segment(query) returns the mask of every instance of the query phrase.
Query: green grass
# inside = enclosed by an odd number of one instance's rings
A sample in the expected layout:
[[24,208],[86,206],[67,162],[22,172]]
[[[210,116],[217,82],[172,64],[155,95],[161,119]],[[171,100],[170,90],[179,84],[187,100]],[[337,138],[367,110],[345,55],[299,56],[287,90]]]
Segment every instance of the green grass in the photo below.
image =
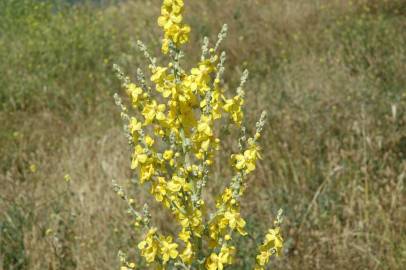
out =
[[[404,203],[406,154],[406,67],[405,1],[295,1],[291,0],[259,1],[226,0],[187,1],[186,19],[192,26],[192,45],[187,49],[189,65],[199,57],[200,42],[204,33],[214,38],[223,23],[228,23],[230,30],[224,48],[227,52],[226,81],[230,82],[227,88],[235,89],[244,66],[252,72],[247,91],[247,116],[251,122],[265,108],[270,115],[262,145],[264,154],[247,192],[243,213],[247,216],[248,230],[254,234],[254,239],[245,239],[239,244],[251,247],[262,235],[278,208],[282,207],[286,214],[284,229],[286,243],[285,256],[273,263],[272,269],[401,269],[406,262],[406,224]],[[139,236],[133,231],[130,218],[125,215],[125,207],[111,190],[111,179],[116,179],[135,195],[139,203],[149,199],[146,192],[129,184],[129,154],[112,94],[121,90],[112,70],[112,63],[118,63],[132,77],[146,64],[132,44],[141,38],[153,52],[158,52],[160,32],[156,24],[160,1],[113,1],[100,6],[91,3],[70,5],[55,1],[0,0],[0,211],[0,269],[112,269],[118,267],[117,254],[119,249],[134,250]],[[219,158],[213,178],[214,186],[221,186],[228,176]],[[253,250],[248,249],[241,256],[240,269],[251,269]],[[154,221],[168,231],[174,230],[166,221],[168,216],[154,216]],[[67,173],[73,178],[68,186],[63,179]],[[225,150],[235,147],[231,142],[225,142]],[[34,174],[29,168],[33,163],[38,167]],[[153,203],[151,212],[159,213]]]

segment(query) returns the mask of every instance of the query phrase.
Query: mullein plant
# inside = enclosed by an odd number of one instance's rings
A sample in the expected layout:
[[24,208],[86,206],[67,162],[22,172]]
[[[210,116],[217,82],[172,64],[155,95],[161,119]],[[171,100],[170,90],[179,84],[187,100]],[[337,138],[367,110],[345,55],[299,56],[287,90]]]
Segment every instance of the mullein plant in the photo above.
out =
[[[131,82],[118,66],[114,67],[131,102],[130,110],[125,106],[119,96],[115,94],[116,104],[120,107],[125,131],[132,149],[131,169],[135,170],[139,183],[147,186],[150,192],[163,207],[168,209],[179,226],[179,231],[176,236],[165,235],[152,225],[151,216],[146,205],[141,211],[134,207],[134,200],[129,198],[121,187],[114,182],[114,190],[128,203],[129,211],[134,215],[135,225],[146,234],[138,245],[138,251],[152,269],[196,269],[221,270],[234,264],[237,247],[233,246],[232,238],[248,235],[244,228],[246,223],[240,213],[240,202],[246,188],[246,177],[256,169],[256,163],[260,156],[259,140],[266,120],[266,112],[262,113],[253,136],[248,137],[243,126],[244,85],[249,73],[244,70],[236,95],[228,98],[222,86],[222,78],[224,71],[225,53],[218,54],[219,46],[226,35],[227,25],[222,28],[215,46],[210,47],[208,39],[204,38],[200,62],[188,72],[181,67],[180,61],[184,55],[181,50],[181,46],[188,42],[191,29],[183,21],[184,0],[164,0],[158,22],[164,33],[162,41],[162,53],[170,57],[169,65],[159,66],[141,41],[137,45],[149,62],[150,84],[148,84],[141,70],[137,70],[137,83]],[[221,145],[217,127],[222,118],[240,130],[242,135],[238,141],[239,151],[230,157],[234,173],[230,182],[218,196],[215,210],[209,215],[202,195],[204,189],[210,182],[210,172]],[[279,256],[283,245],[280,229],[282,214],[280,210],[273,227],[268,232],[258,248],[254,269],[264,269],[273,255]],[[126,255],[120,251],[121,270],[137,269],[137,263],[127,260]]]

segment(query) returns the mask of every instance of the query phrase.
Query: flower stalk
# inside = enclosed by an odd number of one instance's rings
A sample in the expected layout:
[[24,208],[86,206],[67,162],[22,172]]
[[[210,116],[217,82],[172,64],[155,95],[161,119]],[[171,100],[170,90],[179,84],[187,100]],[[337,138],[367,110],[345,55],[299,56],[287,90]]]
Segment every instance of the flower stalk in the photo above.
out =
[[[214,47],[210,48],[208,37],[204,38],[200,62],[188,72],[181,67],[181,60],[184,56],[181,47],[188,42],[191,29],[183,20],[184,0],[164,0],[161,9],[161,15],[158,19],[158,25],[163,28],[162,53],[170,56],[170,62],[164,66],[160,66],[141,41],[136,44],[149,63],[150,82],[149,84],[140,68],[137,72],[137,83],[133,83],[116,65],[115,70],[131,102],[130,108],[124,106],[119,96],[115,95],[116,103],[120,108],[125,130],[132,150],[131,168],[136,171],[139,183],[149,187],[150,192],[155,199],[171,212],[172,216],[179,226],[179,230],[176,236],[162,234],[152,225],[149,211],[146,205],[142,211],[135,210],[132,202],[118,185],[114,183],[114,190],[129,204],[129,211],[136,217],[135,225],[146,232],[144,239],[137,245],[141,255],[150,266],[159,269],[195,269],[220,270],[229,265],[233,265],[237,248],[231,243],[233,238],[247,235],[245,228],[246,223],[240,212],[241,197],[245,193],[247,176],[256,169],[256,162],[261,158],[259,142],[266,120],[266,112],[262,113],[252,137],[247,137],[244,125],[244,113],[243,108],[245,96],[244,88],[248,77],[248,71],[243,72],[240,84],[234,97],[227,97],[221,82],[225,70],[226,52],[218,53],[221,43],[227,35],[227,25],[223,26]],[[227,121],[237,129],[241,130],[241,137],[238,142],[239,152],[231,155],[231,161],[234,172],[234,176],[218,197],[215,210],[208,215],[203,195],[205,187],[210,184],[213,161],[221,148],[221,139],[217,128],[221,122]],[[267,234],[263,243],[259,246],[255,269],[263,269],[272,255],[279,255],[283,244],[280,232],[281,216]],[[122,269],[136,269],[136,264],[128,262],[121,251]]]

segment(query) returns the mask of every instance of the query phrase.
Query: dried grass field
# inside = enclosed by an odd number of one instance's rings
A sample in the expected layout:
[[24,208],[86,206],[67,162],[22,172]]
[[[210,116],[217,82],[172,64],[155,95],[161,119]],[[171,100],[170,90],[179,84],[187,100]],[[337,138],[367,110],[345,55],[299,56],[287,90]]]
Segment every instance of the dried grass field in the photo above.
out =
[[[406,259],[406,0],[221,0],[185,0],[186,10],[185,20],[192,27],[191,44],[186,47],[187,66],[199,60],[202,36],[215,37],[224,22],[229,25],[229,35],[222,46],[227,53],[226,72],[227,89],[234,92],[244,68],[248,68],[251,75],[246,87],[246,112],[249,122],[255,123],[262,110],[268,110],[268,119],[261,144],[263,155],[250,179],[242,208],[251,236],[238,244],[247,247],[246,252],[238,254],[237,269],[252,269],[250,257],[255,256],[255,244],[281,207],[286,212],[282,229],[285,242],[284,255],[271,263],[271,269],[404,269]],[[167,213],[159,208],[146,190],[131,182],[131,155],[123,131],[119,112],[112,95],[123,90],[112,69],[113,62],[119,64],[131,77],[135,77],[137,68],[145,66],[145,61],[134,45],[137,39],[142,39],[152,52],[159,55],[161,33],[156,22],[161,0],[98,1],[71,4],[58,1],[0,0],[0,270],[79,269],[119,269],[118,250],[123,249],[135,253],[140,234],[135,230],[125,204],[113,191],[111,181],[115,178],[136,200],[136,204],[150,203],[155,222],[163,231],[172,232],[174,228]],[[214,164],[208,196],[215,195],[230,175],[225,158],[219,157]],[[234,141],[224,140],[225,149],[232,148]]]

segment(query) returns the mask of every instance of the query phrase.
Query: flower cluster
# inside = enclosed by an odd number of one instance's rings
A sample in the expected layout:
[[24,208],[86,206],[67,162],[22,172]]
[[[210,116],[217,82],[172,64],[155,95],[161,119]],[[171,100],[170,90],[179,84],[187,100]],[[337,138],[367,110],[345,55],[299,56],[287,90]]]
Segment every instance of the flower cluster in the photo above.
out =
[[171,41],[177,46],[184,44],[188,41],[188,35],[190,31],[190,26],[182,24],[182,13],[184,5],[183,0],[164,0],[161,10],[161,15],[158,19],[159,26],[163,27],[164,31],[164,37],[162,46],[162,50],[166,55],[169,51],[169,45]]
[[[132,207],[132,202],[127,198],[122,189],[116,186],[119,195],[129,203],[130,210],[135,216],[135,224],[147,231],[143,241],[138,244],[138,248],[147,263],[162,268],[169,266],[181,266],[185,269],[197,269],[220,270],[233,263],[236,249],[231,240],[237,235],[246,236],[245,221],[240,213],[240,199],[246,188],[246,177],[255,170],[257,160],[261,158],[258,142],[265,123],[266,113],[262,114],[253,137],[247,138],[243,124],[244,86],[249,72],[244,72],[235,97],[227,97],[221,83],[224,70],[225,53],[218,54],[219,44],[226,34],[226,26],[220,32],[218,42],[210,49],[206,38],[204,42],[201,59],[197,66],[188,71],[181,68],[180,61],[183,56],[180,46],[187,42],[190,28],[182,23],[183,0],[164,0],[158,22],[164,31],[163,44],[162,48],[164,53],[169,53],[171,60],[166,66],[158,66],[155,59],[150,57],[144,45],[139,42],[139,47],[149,61],[150,79],[152,86],[148,86],[141,71],[138,71],[138,83],[133,83],[116,67],[119,76],[131,102],[131,110],[123,105],[120,98],[116,96],[116,102],[121,108],[126,131],[132,150],[131,168],[137,172],[139,183],[147,185],[154,198],[170,211],[179,225],[179,230],[175,240],[158,232],[157,228],[151,226],[150,215],[146,207],[142,214]],[[218,126],[226,121],[243,132],[239,142],[239,151],[231,156],[231,163],[234,169],[234,175],[229,184],[219,195],[214,213],[208,215],[202,195],[203,190],[209,180],[213,161],[221,146]],[[267,263],[274,249],[279,252],[282,246],[282,240],[278,227],[270,230],[256,260],[259,269]],[[123,259],[123,269],[133,268]],[[134,112],[132,117],[128,115],[130,111]]]
[[280,233],[280,226],[282,222],[282,210],[278,214],[277,220],[275,222],[275,228],[269,230],[265,237],[263,244],[259,246],[259,253],[256,257],[256,263],[255,270],[264,270],[266,265],[268,264],[271,256],[275,255],[280,256],[282,250],[283,244],[283,240]]

